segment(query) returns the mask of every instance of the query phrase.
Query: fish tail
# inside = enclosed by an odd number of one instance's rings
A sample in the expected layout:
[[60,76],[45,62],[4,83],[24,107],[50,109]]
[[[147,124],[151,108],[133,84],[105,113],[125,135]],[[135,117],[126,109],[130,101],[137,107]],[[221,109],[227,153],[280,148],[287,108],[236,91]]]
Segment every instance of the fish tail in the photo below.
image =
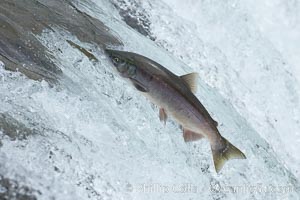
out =
[[226,162],[227,161],[231,159],[246,159],[246,157],[239,149],[234,146],[228,141],[224,138],[222,136],[223,144],[223,148],[214,149],[213,146],[211,147],[212,151],[215,169],[218,174]]

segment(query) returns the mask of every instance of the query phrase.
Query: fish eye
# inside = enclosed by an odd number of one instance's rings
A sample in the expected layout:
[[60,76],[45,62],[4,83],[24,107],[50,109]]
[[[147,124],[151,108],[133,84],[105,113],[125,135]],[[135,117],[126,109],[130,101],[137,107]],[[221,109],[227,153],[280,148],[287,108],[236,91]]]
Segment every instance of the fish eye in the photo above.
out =
[[119,58],[115,57],[114,60],[117,64],[120,60]]

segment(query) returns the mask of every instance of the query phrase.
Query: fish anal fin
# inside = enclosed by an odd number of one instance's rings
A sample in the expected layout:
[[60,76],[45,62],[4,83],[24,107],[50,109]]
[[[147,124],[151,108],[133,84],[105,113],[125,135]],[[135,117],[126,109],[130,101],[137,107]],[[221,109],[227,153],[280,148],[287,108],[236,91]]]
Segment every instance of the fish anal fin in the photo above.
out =
[[198,73],[192,72],[194,73],[190,73],[185,75],[180,76],[180,77],[192,92],[195,93],[197,92],[197,85]]
[[205,137],[203,135],[192,131],[184,128],[183,131],[183,137],[185,142],[190,142],[199,140]]
[[160,108],[159,111],[159,118],[162,123],[163,121],[165,126],[167,120],[167,116],[166,112],[164,108]]

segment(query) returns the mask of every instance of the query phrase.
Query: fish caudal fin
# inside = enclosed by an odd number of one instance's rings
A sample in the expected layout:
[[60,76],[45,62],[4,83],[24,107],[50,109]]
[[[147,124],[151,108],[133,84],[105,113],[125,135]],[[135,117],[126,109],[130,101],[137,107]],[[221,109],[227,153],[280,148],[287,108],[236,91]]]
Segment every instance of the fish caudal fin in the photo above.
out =
[[221,139],[223,139],[225,143],[225,147],[221,149],[213,149],[212,147],[212,152],[213,156],[214,164],[216,172],[219,173],[222,168],[226,162],[227,161],[231,159],[246,159],[246,157],[239,149],[234,146],[224,138]]

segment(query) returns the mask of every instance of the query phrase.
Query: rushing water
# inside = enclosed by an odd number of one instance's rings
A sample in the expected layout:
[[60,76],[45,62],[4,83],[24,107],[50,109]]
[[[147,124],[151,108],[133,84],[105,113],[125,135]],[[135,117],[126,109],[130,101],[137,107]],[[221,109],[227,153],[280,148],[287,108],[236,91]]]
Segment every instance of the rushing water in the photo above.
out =
[[[90,0],[77,1],[41,0],[11,1],[1,0],[0,5],[0,37],[0,197],[4,199],[179,199],[299,199],[299,146],[300,142],[299,127],[299,86],[295,74],[297,59],[292,57],[294,46],[280,46],[276,39],[277,35],[268,35],[262,27],[271,28],[265,21],[260,22],[257,16],[269,17],[260,12],[268,2],[255,6],[249,1],[202,1],[188,0],[183,5],[182,1],[135,0],[114,0],[110,1]],[[233,160],[227,163],[219,175],[215,173],[208,141],[184,143],[180,127],[170,119],[165,127],[158,119],[158,108],[153,105],[117,74],[102,49],[107,47],[136,52],[155,60],[178,75],[196,71],[200,74],[197,96],[211,114],[219,123],[220,132],[247,155],[247,160]],[[282,3],[271,7],[273,13],[282,5],[291,6],[283,1],[276,1]],[[300,27],[290,25],[290,32],[297,33]],[[285,19],[300,20],[290,13]],[[299,42],[297,34],[293,39]]]

